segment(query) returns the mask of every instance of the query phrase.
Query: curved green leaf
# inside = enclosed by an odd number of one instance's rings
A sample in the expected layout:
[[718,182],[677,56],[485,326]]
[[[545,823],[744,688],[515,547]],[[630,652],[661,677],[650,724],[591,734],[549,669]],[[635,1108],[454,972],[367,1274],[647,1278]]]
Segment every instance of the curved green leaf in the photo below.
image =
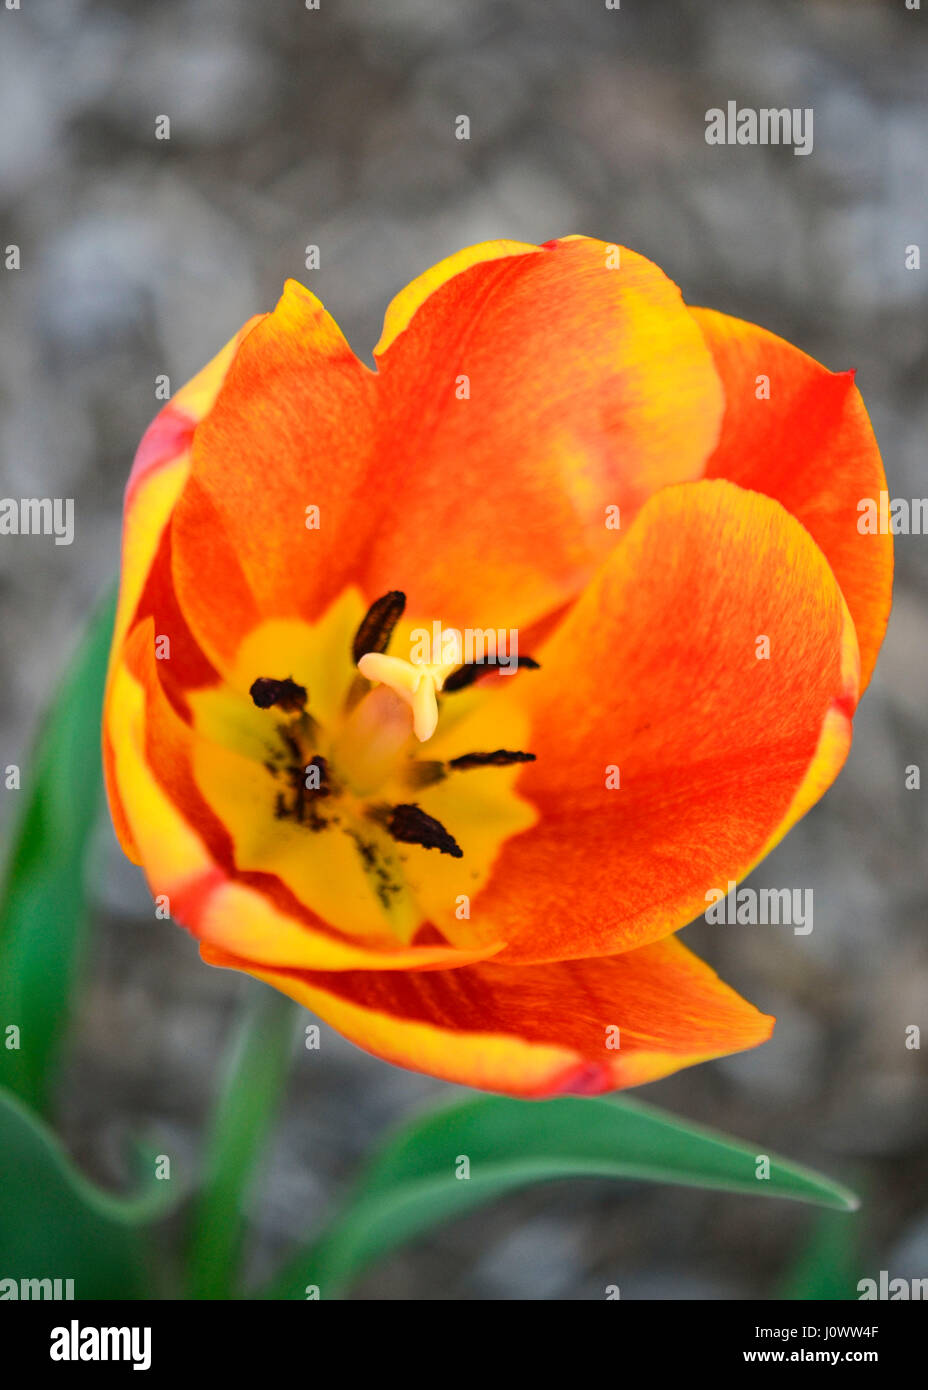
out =
[[15,1097],[0,1090],[0,1275],[15,1279],[73,1279],[76,1299],[132,1299],[151,1296],[148,1243],[145,1227],[165,1213],[169,1201],[168,1184],[157,1183],[131,1199],[111,1195],[98,1188],[76,1169],[50,1128]]
[[[65,1030],[84,937],[87,851],[101,795],[100,723],[103,687],[115,607],[114,595],[101,606],[62,681],[44,723],[20,791],[4,793],[24,798],[8,859],[0,907],[0,1083],[38,1109],[46,1109],[58,1053]],[[5,1030],[12,1025],[19,1029],[18,1047],[12,1047]]]
[[[787,1197],[847,1211],[855,1208],[858,1200],[847,1189],[807,1169],[767,1153],[764,1147],[746,1144],[683,1121],[638,1101],[566,1098],[536,1103],[486,1096],[432,1113],[406,1127],[375,1161],[344,1211],[319,1241],[295,1260],[262,1296],[272,1298],[305,1298],[307,1285],[318,1285],[321,1297],[335,1297],[368,1266],[437,1223],[465,1213],[512,1190],[534,1182],[567,1177],[609,1177],[663,1182],[754,1195]],[[769,1160],[769,1177],[756,1176],[766,1168],[757,1161],[764,1155]],[[470,1176],[459,1176],[466,1158]]]

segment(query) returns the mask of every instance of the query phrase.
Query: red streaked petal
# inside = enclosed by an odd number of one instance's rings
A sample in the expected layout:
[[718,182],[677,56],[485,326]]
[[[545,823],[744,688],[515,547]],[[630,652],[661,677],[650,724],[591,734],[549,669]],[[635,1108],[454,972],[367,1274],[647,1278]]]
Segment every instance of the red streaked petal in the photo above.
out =
[[[772,499],[719,480],[667,488],[648,502],[622,542],[541,653],[541,669],[511,689],[531,718],[530,747],[538,760],[522,768],[516,788],[540,813],[536,825],[507,841],[470,913],[475,930],[509,942],[504,958],[537,961],[611,953],[667,935],[706,909],[706,891],[743,877],[834,779],[848,751],[859,663],[853,624],[829,564],[805,529]],[[756,658],[760,637],[769,638],[770,659]],[[619,788],[606,787],[609,767],[618,767]]]
[[[867,497],[877,501],[887,485],[880,454],[869,418],[852,372],[833,373],[789,343],[762,328],[710,310],[695,308],[692,312],[712,352],[725,389],[726,410],[718,445],[708,462],[706,476],[726,478],[779,500],[810,532],[832,566],[856,626],[861,658],[861,691],[868,684],[887,625],[891,600],[893,561],[892,535],[860,534],[858,502]],[[757,399],[757,377],[769,377],[769,399]]]
[[359,555],[378,516],[381,481],[374,481],[375,375],[357,359],[329,315],[310,292],[289,280],[277,308],[257,325],[242,344],[213,409],[195,433],[191,477],[173,517],[173,573],[180,603],[200,644],[218,669],[229,670],[240,642],[262,616],[316,618],[345,587],[359,566]]
[[399,586],[408,594],[409,610],[451,625],[527,626],[575,595],[617,539],[607,524],[607,507],[618,506],[626,525],[644,500],[661,485],[698,477],[717,437],[722,410],[721,390],[710,356],[675,286],[654,264],[622,247],[618,267],[612,268],[615,246],[579,236],[506,255],[494,241],[478,261],[474,247],[422,276],[393,303],[377,353],[382,410],[387,417],[379,464],[384,482],[379,521],[364,559],[371,594]]
[[[607,508],[620,506],[626,523],[647,496],[662,484],[699,476],[718,433],[723,398],[711,356],[676,287],[653,264],[627,250],[612,270],[606,244],[578,237],[537,249],[496,242],[461,253],[414,282],[389,309],[376,375],[364,368],[314,296],[290,281],[276,310],[247,335],[210,416],[196,432],[192,473],[174,518],[174,575],[182,606],[213,664],[228,670],[238,641],[262,615],[314,619],[349,582],[358,582],[369,601],[395,587],[407,593],[410,614],[458,625],[511,626],[533,622],[575,595],[617,536],[607,525]],[[462,372],[470,380],[470,399],[459,399],[454,385]],[[307,505],[320,507],[319,529],[305,529]]]
[[[180,390],[151,423],[140,442],[126,489],[119,596],[107,680],[105,710],[109,708],[111,680],[125,639],[135,618],[161,551],[172,512],[190,471],[190,444],[197,424],[211,407],[238,348],[258,319],[250,319],[213,359]],[[108,797],[118,838],[128,856],[137,863],[139,854],[114,782],[113,727],[105,714],[103,730],[103,757]],[[196,663],[196,655],[190,652],[190,660]]]
[[485,963],[420,973],[272,971],[208,946],[200,949],[208,963],[247,971],[296,999],[364,1049],[398,1065],[482,1089],[535,1098],[564,1093],[593,1094],[655,1080],[682,1067],[763,1043],[769,1036],[774,1021],[751,1006],[677,940],[671,938],[616,957],[514,968]]

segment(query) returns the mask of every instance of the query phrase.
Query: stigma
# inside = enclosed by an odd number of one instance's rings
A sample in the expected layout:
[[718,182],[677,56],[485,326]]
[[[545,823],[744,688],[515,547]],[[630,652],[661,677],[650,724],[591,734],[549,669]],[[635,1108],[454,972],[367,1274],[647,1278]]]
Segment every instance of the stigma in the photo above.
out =
[[419,664],[380,652],[366,652],[358,661],[358,670],[366,679],[386,685],[412,709],[414,734],[420,742],[426,742],[434,734],[438,721],[437,693],[442,690],[446,678],[455,668],[453,664]]

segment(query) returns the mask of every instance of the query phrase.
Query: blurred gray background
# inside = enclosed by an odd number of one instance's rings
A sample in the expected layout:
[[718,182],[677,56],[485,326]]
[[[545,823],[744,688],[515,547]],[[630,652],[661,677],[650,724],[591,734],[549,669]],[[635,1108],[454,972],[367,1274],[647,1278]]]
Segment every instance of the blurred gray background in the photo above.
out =
[[[627,244],[656,260],[688,298],[760,322],[839,370],[854,365],[880,441],[893,496],[926,496],[928,270],[906,271],[904,247],[928,248],[928,12],[906,11],[903,0],[625,1],[612,13],[598,0],[323,0],[318,13],[287,2],[23,0],[21,11],[0,11],[0,243],[22,246],[22,270],[0,272],[0,496],[74,496],[77,538],[69,549],[38,538],[0,546],[0,762],[25,762],[38,714],[95,601],[117,572],[122,490],[135,446],[155,408],[154,376],[167,372],[175,390],[252,314],[272,307],[286,275],[307,281],[367,358],[389,299],[408,279],[450,252],[487,237],[541,240],[576,231]],[[815,931],[692,925],[683,938],[780,1023],[768,1047],[677,1075],[638,1094],[862,1185],[860,1275],[928,1276],[928,1082],[923,1053],[903,1048],[906,1024],[928,1025],[924,795],[904,788],[904,766],[926,758],[928,537],[898,539],[895,612],[876,678],[857,716],[854,750],[839,783],[753,876],[756,886],[797,885],[814,889]],[[589,1299],[618,1282],[623,1298],[770,1297],[815,1224],[810,1209],[696,1192],[581,1182],[537,1188],[442,1230],[367,1277],[358,1295],[383,1299]],[[189,1178],[223,1054],[251,982],[202,965],[187,935],[154,919],[139,874],[123,862],[108,831],[99,848],[99,922],[61,1113],[65,1136],[80,1162],[103,1182],[121,1182],[126,1136],[146,1131]],[[323,1028],[323,1051],[297,1054],[282,1134],[254,1216],[253,1272],[267,1273],[294,1232],[318,1226],[376,1135],[426,1102],[464,1092],[378,1063]],[[814,153],[705,145],[705,110],[731,99],[744,105],[814,107]],[[470,115],[471,141],[454,139],[454,117]],[[157,115],[171,116],[171,141],[154,140]],[[304,270],[306,244],[321,247],[321,269]],[[15,793],[0,793],[0,826],[7,827]]]

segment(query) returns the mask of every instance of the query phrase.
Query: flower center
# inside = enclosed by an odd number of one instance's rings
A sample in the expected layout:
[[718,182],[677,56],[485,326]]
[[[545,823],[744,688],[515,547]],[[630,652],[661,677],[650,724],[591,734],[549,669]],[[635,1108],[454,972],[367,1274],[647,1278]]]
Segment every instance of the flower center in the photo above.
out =
[[[414,803],[362,805],[387,783],[405,779],[410,786],[427,785],[457,771],[486,766],[496,767],[534,760],[534,754],[501,749],[463,754],[446,761],[417,762],[410,752],[410,734],[423,744],[435,734],[439,719],[438,696],[450,676],[458,675],[454,688],[462,689],[480,675],[479,670],[469,676],[454,642],[450,659],[441,643],[441,660],[405,659],[385,652],[394,630],[405,609],[405,594],[391,590],[371,606],[356,633],[351,649],[359,674],[349,691],[341,726],[326,739],[306,707],[309,692],[291,678],[257,677],[249,690],[254,704],[263,709],[276,708],[297,718],[281,731],[284,743],[293,760],[286,765],[296,795],[291,810],[299,822],[321,830],[328,822],[315,803],[336,794],[347,798],[396,839],[461,858],[462,851],[451,833]],[[299,761],[307,743],[318,749],[301,770]],[[288,813],[279,793],[275,804],[278,817]]]
[[[456,651],[417,651],[408,621],[401,625],[406,599],[393,590],[365,611],[355,590],[348,590],[312,625],[289,619],[271,620],[249,634],[238,653],[233,685],[251,695],[245,707],[231,688],[203,690],[190,699],[201,736],[194,774],[203,794],[230,830],[239,870],[275,873],[298,898],[332,925],[357,936],[411,940],[426,921],[451,940],[469,944],[490,930],[490,923],[472,923],[459,903],[482,888],[504,840],[533,824],[537,812],[515,789],[520,765],[534,760],[534,753],[521,751],[529,726],[522,700],[510,698],[510,680],[480,681],[494,670],[492,662],[451,660]],[[386,652],[392,637],[395,650],[410,652],[411,660]]]

